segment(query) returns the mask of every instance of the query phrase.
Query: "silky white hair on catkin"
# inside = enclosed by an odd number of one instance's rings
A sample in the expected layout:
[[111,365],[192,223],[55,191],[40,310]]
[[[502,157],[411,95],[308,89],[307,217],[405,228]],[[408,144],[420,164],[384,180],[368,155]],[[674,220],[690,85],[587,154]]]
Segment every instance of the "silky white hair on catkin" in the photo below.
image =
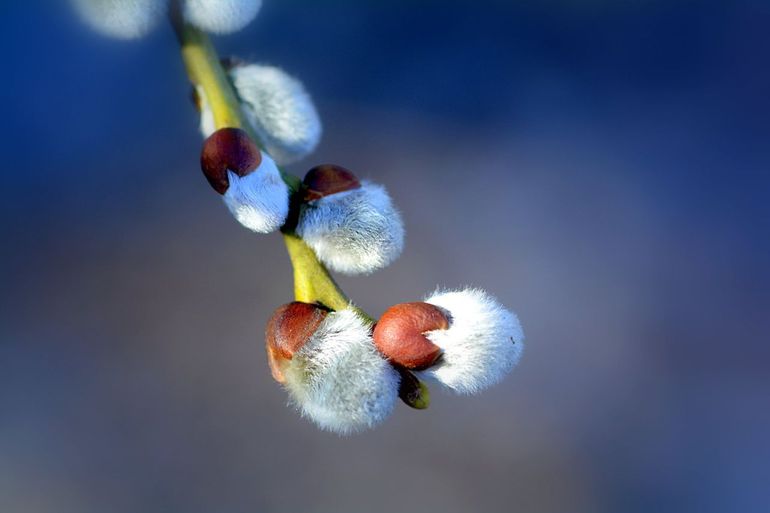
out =
[[72,0],[74,7],[84,21],[95,30],[107,36],[120,39],[133,39],[143,37],[156,27],[165,16],[167,11],[167,0]]
[[207,32],[218,34],[227,34],[239,31],[249,24],[256,16],[262,5],[262,0],[184,0],[183,13],[185,21]]
[[285,385],[293,402],[305,416],[323,429],[342,434],[349,434],[376,426],[391,414],[398,396],[399,375],[375,348],[371,338],[371,325],[350,309],[330,312],[307,343],[290,360],[285,373],[286,381]]
[[517,316],[500,305],[497,300],[482,290],[471,288],[457,291],[438,291],[424,301],[434,305],[449,313],[450,324],[448,329],[425,332],[425,336],[443,350],[441,358],[435,366],[417,373],[420,377],[436,381],[459,394],[473,394],[497,383],[516,365],[522,353],[524,340],[523,332]]
[[369,273],[388,265],[400,255],[404,245],[404,231],[402,219],[384,187],[367,181],[362,181],[360,188],[329,195],[309,202],[302,206],[296,232],[315,251],[319,259],[332,270],[349,275]]
[[277,230],[283,225],[287,217],[289,209],[289,191],[274,161],[266,153],[262,152],[262,160],[258,168],[242,178],[228,170],[229,187],[223,196],[223,200],[234,217],[245,227],[260,233],[269,233]]
[[241,107],[263,145],[280,166],[301,160],[315,149],[320,139],[322,131],[321,121],[311,98],[300,81],[276,67],[252,64],[237,65],[229,70],[229,76],[241,101]]

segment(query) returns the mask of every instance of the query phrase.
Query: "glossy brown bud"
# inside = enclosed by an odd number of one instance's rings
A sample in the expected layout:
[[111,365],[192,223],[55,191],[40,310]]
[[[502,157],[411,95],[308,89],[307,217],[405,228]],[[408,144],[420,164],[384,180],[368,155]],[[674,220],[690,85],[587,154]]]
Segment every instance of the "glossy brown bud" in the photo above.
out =
[[284,383],[283,366],[289,360],[306,344],[328,313],[328,311],[316,305],[299,302],[292,302],[278,308],[273,314],[268,323],[266,331],[266,346],[271,372],[275,380],[280,383]]
[[258,168],[262,160],[262,156],[258,147],[244,130],[237,128],[223,128],[214,132],[204,143],[201,155],[201,167],[211,186],[220,194],[224,194],[229,187],[228,170],[241,177],[246,176]]
[[329,164],[324,164],[312,168],[306,175],[303,181],[305,191],[303,200],[308,201],[312,201],[332,194],[360,188],[361,186],[360,182],[352,172],[340,166]]
[[422,302],[400,304],[392,306],[381,316],[374,329],[373,336],[374,342],[379,351],[392,362],[408,369],[418,370],[430,367],[438,358],[441,354],[441,349],[423,334],[429,331],[449,328],[449,322],[442,310],[435,306]]

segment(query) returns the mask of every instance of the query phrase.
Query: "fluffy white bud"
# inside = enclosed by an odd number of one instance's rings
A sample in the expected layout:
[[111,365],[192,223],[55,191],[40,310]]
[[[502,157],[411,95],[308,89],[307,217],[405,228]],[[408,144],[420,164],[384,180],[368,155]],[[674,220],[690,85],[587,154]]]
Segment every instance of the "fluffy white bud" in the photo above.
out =
[[205,31],[217,34],[227,34],[239,31],[251,22],[256,16],[261,7],[262,0],[184,0],[183,11],[184,19],[189,23]]
[[[227,72],[241,103],[241,109],[263,146],[279,165],[285,165],[298,161],[312,152],[318,144],[322,133],[321,121],[313,102],[301,82],[275,67],[252,64],[237,64]],[[205,139],[215,131],[214,117],[203,90],[199,86],[196,90],[201,114],[200,129]]]
[[244,177],[240,177],[235,173],[228,171],[229,186],[223,196],[223,200],[234,217],[245,227],[260,233],[270,233],[280,228],[284,223],[288,214],[289,206],[289,191],[274,161],[262,151],[262,160],[258,168]]
[[276,67],[252,64],[234,66],[229,72],[229,76],[241,101],[242,109],[265,148],[280,165],[290,164],[303,158],[313,151],[320,140],[322,129],[320,119],[312,100],[300,81]]
[[399,256],[403,248],[404,232],[402,220],[384,187],[367,181],[362,181],[359,188],[333,194],[303,204],[296,232],[316,253],[319,259],[332,270],[350,275],[368,273],[387,266]]
[[436,292],[424,301],[442,309],[451,316],[449,329],[429,331],[424,335],[443,350],[443,354],[437,365],[416,374],[427,379],[433,379],[460,394],[472,394],[497,383],[510,371],[520,358],[523,348],[523,332],[517,316],[503,307],[492,297],[480,289],[466,289],[458,291]]
[[72,0],[74,6],[84,21],[98,32],[111,37],[122,39],[140,38],[150,32],[164,17],[167,10],[167,0]]
[[293,401],[305,416],[324,429],[342,434],[346,434],[373,427],[383,421],[392,411],[398,395],[399,376],[395,370],[375,349],[370,335],[371,326],[350,309],[329,313],[309,340],[291,359],[285,369],[285,385]]

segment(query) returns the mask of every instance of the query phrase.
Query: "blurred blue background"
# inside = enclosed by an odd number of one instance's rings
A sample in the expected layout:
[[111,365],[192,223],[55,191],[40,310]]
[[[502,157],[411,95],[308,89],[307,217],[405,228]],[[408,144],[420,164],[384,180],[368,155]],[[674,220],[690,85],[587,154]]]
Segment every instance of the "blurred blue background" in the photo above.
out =
[[421,413],[402,407],[376,431],[345,439],[319,431],[286,406],[286,394],[270,380],[263,349],[263,327],[273,308],[291,299],[291,271],[279,235],[254,236],[235,223],[199,171],[197,121],[173,33],[167,25],[137,43],[107,40],[81,26],[62,1],[0,3],[2,200],[0,207],[0,504],[2,513],[301,512],[767,512],[770,502],[770,197],[770,3],[760,1],[576,0],[445,2],[310,2],[267,0],[257,21],[240,34],[214,40],[221,52],[281,66],[304,81],[317,102],[327,130],[318,153],[290,169],[300,175],[317,162],[336,162],[388,186],[407,222],[407,247],[398,263],[369,277],[339,279],[347,293],[375,316],[393,303],[419,299],[436,285],[486,287],[520,315],[529,341],[521,364],[504,383],[476,398],[459,398],[434,390],[431,409]]

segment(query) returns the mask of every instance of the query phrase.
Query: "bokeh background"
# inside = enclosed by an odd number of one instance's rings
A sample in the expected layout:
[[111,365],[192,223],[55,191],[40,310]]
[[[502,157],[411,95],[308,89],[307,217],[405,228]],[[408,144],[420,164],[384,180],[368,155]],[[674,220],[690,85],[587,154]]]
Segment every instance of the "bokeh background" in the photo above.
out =
[[138,43],[107,40],[79,25],[63,2],[0,3],[2,200],[0,206],[0,509],[3,513],[490,512],[766,512],[770,506],[770,29],[770,5],[767,1],[619,0],[316,2],[267,0],[259,19],[242,33],[214,40],[222,52],[282,66],[306,82],[325,121],[325,136],[317,154],[290,169],[301,176],[313,164],[335,161],[387,186],[404,214],[408,232],[406,251],[394,265],[369,277],[339,279],[347,293],[375,316],[396,302],[418,299],[435,287],[471,284],[486,288],[520,315],[529,341],[521,364],[504,383],[478,397],[460,398],[435,390],[427,413],[399,407],[388,423],[369,433],[345,439],[319,431],[286,406],[286,394],[269,378],[261,335],[271,310],[291,299],[291,269],[279,235],[254,236],[236,224],[199,172],[197,120],[172,31],[166,25]]

